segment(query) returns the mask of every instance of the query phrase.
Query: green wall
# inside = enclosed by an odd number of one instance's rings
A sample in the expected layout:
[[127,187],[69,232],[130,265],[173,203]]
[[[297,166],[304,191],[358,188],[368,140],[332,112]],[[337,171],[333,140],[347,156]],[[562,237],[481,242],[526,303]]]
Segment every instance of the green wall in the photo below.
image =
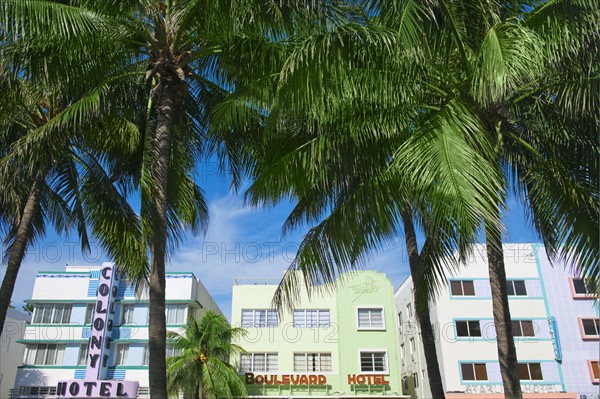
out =
[[[327,381],[325,385],[309,384],[294,385],[290,384],[258,384],[247,385],[250,395],[324,396],[342,392],[346,395],[402,395],[401,388],[398,331],[392,284],[385,274],[373,271],[358,271],[343,276],[336,284],[334,289],[325,294],[313,293],[310,298],[304,289],[296,309],[330,309],[330,328],[297,328],[293,326],[291,313],[281,314],[279,327],[265,328],[247,328],[249,334],[238,343],[248,352],[262,353],[267,352],[278,352],[278,372],[254,373],[258,375],[277,375],[280,382],[283,375],[299,375],[293,371],[293,353],[327,352],[332,354],[332,372],[306,374],[323,374]],[[242,309],[268,309],[276,286],[271,284],[249,284],[233,286],[232,309],[232,325],[240,326]],[[367,351],[387,351],[387,373],[377,373],[378,378],[370,377],[371,384],[348,384],[348,376],[360,375],[360,350]],[[357,312],[359,307],[383,308],[385,328],[381,330],[358,330]],[[388,384],[381,384],[381,374]],[[235,365],[240,359],[236,358],[231,360]]]

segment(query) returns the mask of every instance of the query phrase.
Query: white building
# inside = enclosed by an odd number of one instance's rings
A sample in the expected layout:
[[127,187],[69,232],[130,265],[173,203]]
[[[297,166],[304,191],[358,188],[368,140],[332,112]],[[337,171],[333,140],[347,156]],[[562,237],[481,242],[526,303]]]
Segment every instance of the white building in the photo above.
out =
[[[26,348],[22,363],[19,367],[12,398],[54,398],[64,382],[66,391],[62,396],[71,397],[90,397],[85,395],[85,389],[104,389],[110,394],[104,395],[94,394],[90,396],[115,397],[148,397],[148,293],[144,290],[137,294],[132,287],[112,273],[112,264],[105,264],[100,267],[86,267],[68,266],[64,272],[39,272],[36,278],[32,298],[28,301],[34,308],[32,323],[27,326],[24,338],[20,341]],[[203,310],[220,311],[208,292],[199,280],[190,272],[167,272],[166,280],[167,329],[176,331],[185,325],[188,316],[199,317]],[[135,387],[136,392],[126,392],[128,387]],[[90,362],[97,352],[98,362]],[[173,353],[173,348],[168,348],[167,356]]]
[[[504,248],[506,272],[508,281],[509,301],[523,391],[526,398],[540,397],[549,398],[575,398],[587,394],[587,399],[598,398],[598,363],[600,319],[597,299],[587,295],[582,280],[573,277],[560,266],[552,267],[545,254],[544,248],[534,244],[506,244]],[[438,294],[434,303],[430,304],[431,321],[434,327],[438,360],[447,398],[473,398],[484,393],[490,398],[502,398],[502,383],[498,359],[485,245],[477,245],[471,260],[448,280],[447,285]],[[402,373],[409,392],[416,398],[430,398],[423,346],[415,318],[412,280],[408,278],[396,291],[395,300],[402,333],[401,338]]]
[[0,338],[0,398],[7,398],[14,384],[18,365],[22,364],[23,355],[25,347],[16,342],[24,337],[26,326],[30,321],[30,316],[25,313],[17,311],[14,309],[8,309],[4,325],[2,334]]

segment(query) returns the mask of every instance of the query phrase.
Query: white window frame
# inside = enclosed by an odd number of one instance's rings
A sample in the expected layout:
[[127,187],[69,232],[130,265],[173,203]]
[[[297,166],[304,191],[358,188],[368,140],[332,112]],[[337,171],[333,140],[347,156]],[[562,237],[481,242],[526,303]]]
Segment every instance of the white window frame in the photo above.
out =
[[[295,373],[331,373],[333,370],[333,358],[331,352],[294,352],[293,357],[293,368]],[[296,370],[296,356],[303,356],[304,364],[304,370]],[[309,370],[309,355],[311,358],[316,355],[317,361],[317,370]],[[323,366],[322,358],[329,357],[329,369],[324,371]]]
[[[293,311],[292,318],[293,326],[296,328],[329,328],[331,324],[331,313],[329,309],[296,309]],[[316,313],[316,319],[317,320],[316,325],[309,325],[307,315],[310,313]],[[321,324],[321,314],[325,314],[323,313],[327,313],[327,319],[326,323]],[[296,323],[296,316],[301,314],[303,315],[303,323]],[[311,315],[311,320],[315,320],[312,316]]]
[[88,303],[86,307],[85,319],[83,324],[86,325],[91,325],[94,319],[95,305],[94,303]]
[[[32,320],[32,324],[70,324],[70,320],[72,311],[72,304],[66,303],[46,303],[44,304],[39,304],[34,306],[34,310]],[[57,316],[58,308],[61,308],[60,319],[59,321],[54,321]],[[44,321],[47,315],[49,320]],[[42,312],[40,316],[40,311]]]
[[[386,330],[386,326],[385,311],[384,307],[380,306],[360,306],[356,308],[356,322],[357,330]],[[369,314],[369,326],[360,326],[360,319],[359,312],[362,310],[380,310],[382,319],[382,326],[378,327],[372,325],[372,321],[371,312]]]
[[[388,350],[383,348],[378,349],[374,348],[370,348],[366,349],[360,349],[358,353],[358,370],[360,370],[360,374],[381,374],[388,375],[390,374],[389,369]],[[384,365],[385,369],[382,371],[366,371],[362,369],[362,354],[368,354],[368,353],[372,354],[379,353],[384,353]],[[374,367],[374,361],[373,364]]]
[[149,345],[147,344],[145,344],[143,350],[142,365],[145,366],[149,365]]
[[[530,381],[535,382],[544,381],[544,375],[542,365],[542,363],[538,362],[519,362],[518,365],[521,366],[526,365],[528,371],[529,379],[523,379],[519,381],[525,381],[529,382]],[[531,379],[532,376],[531,367],[532,364],[539,366],[541,375],[543,377],[540,379]],[[520,374],[520,369],[519,372]]]
[[181,355],[183,353],[183,349],[181,348],[177,348],[172,344],[167,344],[166,347],[166,358],[168,358]]
[[[450,280],[449,285],[449,290],[451,297],[475,297],[477,296],[477,292],[475,288],[474,280],[470,279],[466,279],[464,280]],[[469,282],[473,285],[473,289],[474,295],[465,295],[464,284],[465,282]],[[453,294],[451,284],[452,286],[452,282],[459,282],[461,286],[461,294]]]
[[121,313],[121,325],[132,325],[134,322],[135,304],[122,304]]
[[115,345],[114,353],[113,366],[125,366],[127,365],[129,349],[130,349],[130,345],[127,343],[119,343]]
[[84,366],[87,364],[87,360],[89,352],[89,343],[85,343],[80,345],[80,349],[78,359],[78,363],[76,363],[80,366]]
[[416,351],[416,344],[415,339],[414,337],[409,339],[409,346],[410,354],[413,355]]
[[[278,327],[280,323],[279,315],[276,309],[255,309],[251,308],[249,309],[242,309],[240,323],[241,321],[241,327],[246,328],[259,328]],[[244,312],[252,312],[251,320],[252,318],[251,324],[244,324]],[[270,320],[269,316],[273,316],[274,313],[276,320],[276,324],[270,324]],[[264,326],[259,316],[257,320],[257,314],[262,314],[260,313],[264,313]]]
[[409,303],[406,305],[407,317],[410,320],[412,318],[413,314],[412,303]]
[[[481,325],[481,320],[454,320],[455,328],[456,338],[481,338],[483,335],[483,333]],[[466,323],[467,327],[467,335],[458,335],[458,323]],[[471,327],[470,323],[472,323],[473,322],[477,322],[479,326],[479,331],[480,335],[472,335],[471,332]]]
[[[507,280],[507,294],[508,296],[521,297],[527,297],[528,295],[526,280],[520,279],[509,279],[511,280]],[[516,293],[516,289],[515,282],[522,282],[525,290],[525,294],[518,294]],[[512,287],[513,294],[508,293],[508,285],[511,285]]]
[[[511,323],[519,323],[519,330],[520,328],[519,335],[515,335],[514,327],[513,330],[513,337],[523,337],[528,338],[535,337],[535,324],[533,320],[523,320],[519,319],[517,320],[511,320]],[[529,322],[530,324],[531,322],[533,335],[524,335],[524,331],[523,324],[525,322]]]
[[[64,356],[65,346],[64,344],[58,344],[45,343],[41,344],[36,344],[28,345],[26,349],[25,358],[24,356],[25,362],[24,363],[28,365],[62,365]],[[38,351],[44,350],[43,359],[39,364],[37,361]],[[54,350],[54,354],[52,359],[48,358],[50,346],[52,346]]]
[[[167,359],[171,357],[178,356],[182,354],[183,353],[183,349],[179,348],[175,348],[173,344],[167,344],[166,346],[165,355]],[[147,343],[143,348],[143,352],[142,365],[146,366],[149,365],[149,346]]]
[[[252,352],[246,353],[241,354],[240,359],[240,372],[277,372],[279,369],[279,363],[278,352]],[[265,370],[255,370],[255,355],[264,355],[265,366]],[[242,360],[243,356],[250,356],[250,370],[242,370],[242,366],[243,362]],[[269,356],[274,356],[277,361],[277,368],[274,370],[268,370],[269,360]]]
[[[488,363],[484,362],[461,362],[460,361],[459,366],[460,377],[463,382],[470,382],[468,383],[483,381],[489,381],[489,371],[487,368]],[[465,365],[471,365],[471,367],[473,371],[474,379],[470,380],[465,379],[462,370],[462,366]],[[483,364],[485,368],[486,372],[486,379],[477,379],[475,364],[476,365],[478,364]]]
[[[185,303],[167,303],[165,307],[166,325],[184,325],[186,322],[187,311],[188,305]],[[175,321],[169,322],[169,314],[176,310]],[[178,318],[180,310],[182,313],[182,319]]]

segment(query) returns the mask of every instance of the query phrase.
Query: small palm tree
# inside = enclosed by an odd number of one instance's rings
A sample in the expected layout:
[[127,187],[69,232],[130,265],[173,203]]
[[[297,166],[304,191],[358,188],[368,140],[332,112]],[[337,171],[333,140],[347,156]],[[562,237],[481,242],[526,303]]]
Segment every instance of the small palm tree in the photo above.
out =
[[182,334],[171,331],[167,333],[168,338],[174,341],[173,345],[175,349],[181,349],[181,354],[167,359],[167,386],[169,397],[177,398],[181,392],[186,399],[243,397],[247,395],[246,387],[233,368],[228,362],[230,355],[244,351],[241,347],[232,343],[232,340],[243,335],[246,331],[241,328],[232,328],[224,316],[213,311],[207,311],[199,321],[190,318],[186,327]]

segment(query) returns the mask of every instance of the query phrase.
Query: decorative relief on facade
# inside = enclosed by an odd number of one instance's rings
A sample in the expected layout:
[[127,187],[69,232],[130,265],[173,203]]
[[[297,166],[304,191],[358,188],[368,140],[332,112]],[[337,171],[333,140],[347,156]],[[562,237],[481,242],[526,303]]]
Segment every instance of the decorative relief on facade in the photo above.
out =
[[379,287],[378,287],[376,282],[374,281],[372,277],[365,277],[364,283],[358,284],[353,285],[349,287],[354,293],[356,296],[353,301],[354,302],[359,299],[363,295],[369,293],[375,293],[379,291]]

